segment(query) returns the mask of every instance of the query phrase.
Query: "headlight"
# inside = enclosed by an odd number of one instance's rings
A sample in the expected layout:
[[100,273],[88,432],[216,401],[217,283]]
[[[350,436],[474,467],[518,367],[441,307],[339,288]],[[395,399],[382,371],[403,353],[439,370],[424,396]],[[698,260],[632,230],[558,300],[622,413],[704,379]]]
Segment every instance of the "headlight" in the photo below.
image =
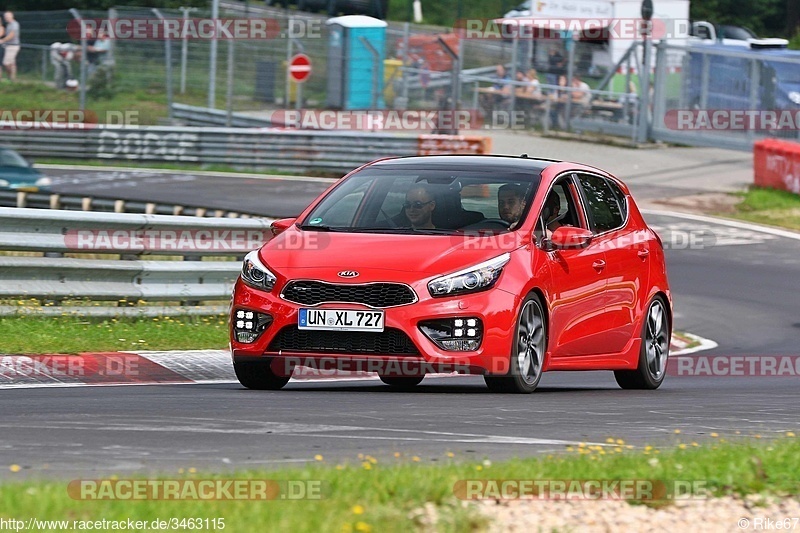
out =
[[788,98],[794,103],[800,105],[800,92],[796,91],[792,91],[788,93]]
[[9,187],[10,185],[10,183],[6,180],[4,180],[0,179],[0,187]]
[[254,288],[267,291],[271,291],[277,280],[276,276],[268,269],[263,265],[258,256],[258,251],[253,251],[248,253],[243,262],[241,277],[243,282]]
[[510,260],[510,253],[505,253],[500,256],[479,264],[448,275],[437,278],[428,283],[428,288],[431,296],[436,297],[447,296],[467,292],[483,290],[492,287],[501,274],[503,266]]

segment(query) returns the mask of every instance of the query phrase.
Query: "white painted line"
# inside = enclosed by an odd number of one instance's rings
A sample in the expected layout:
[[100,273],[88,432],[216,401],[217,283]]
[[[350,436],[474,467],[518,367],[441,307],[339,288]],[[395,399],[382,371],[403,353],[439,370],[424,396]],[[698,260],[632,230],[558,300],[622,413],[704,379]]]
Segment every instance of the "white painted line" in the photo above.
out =
[[106,387],[150,386],[165,386],[209,384],[238,384],[239,382],[235,380],[221,380],[207,380],[200,382],[185,381],[173,382],[153,382],[119,383],[44,383],[22,384],[0,384],[0,390],[19,389],[56,388]]
[[645,214],[678,218],[721,225],[739,229],[744,229],[796,240],[800,240],[800,233],[758,224],[702,215],[697,215],[671,211],[666,211],[646,209],[640,211]]
[[138,172],[160,174],[193,174],[202,176],[219,177],[250,178],[268,180],[304,181],[330,183],[334,183],[335,179],[309,176],[277,175],[234,172],[205,171],[199,170],[147,168],[81,165],[37,164],[37,168],[60,170],[103,171]]

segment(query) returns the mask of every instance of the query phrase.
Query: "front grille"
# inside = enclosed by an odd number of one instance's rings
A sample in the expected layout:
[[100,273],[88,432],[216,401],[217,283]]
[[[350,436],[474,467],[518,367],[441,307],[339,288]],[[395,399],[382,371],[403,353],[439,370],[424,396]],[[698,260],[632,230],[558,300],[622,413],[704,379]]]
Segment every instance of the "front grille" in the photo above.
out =
[[300,330],[295,326],[287,326],[281,330],[268,347],[268,351],[273,352],[335,353],[387,355],[419,355],[419,351],[407,335],[398,329],[387,328],[382,332],[356,332]]
[[289,281],[281,296],[286,300],[303,305],[316,305],[327,302],[340,302],[357,303],[377,308],[393,307],[412,303],[416,301],[416,296],[412,289],[406,285],[395,283],[337,284],[308,280]]

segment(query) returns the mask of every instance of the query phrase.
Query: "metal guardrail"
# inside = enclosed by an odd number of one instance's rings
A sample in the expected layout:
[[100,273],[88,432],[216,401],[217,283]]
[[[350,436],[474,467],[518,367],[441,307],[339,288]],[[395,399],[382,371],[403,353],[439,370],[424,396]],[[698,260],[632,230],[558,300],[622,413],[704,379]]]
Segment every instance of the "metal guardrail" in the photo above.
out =
[[7,207],[47,209],[118,213],[133,213],[167,215],[183,215],[200,217],[249,218],[253,216],[260,216],[240,212],[156,201],[150,202],[109,198],[99,198],[95,196],[87,196],[25,192],[8,189],[0,189],[0,208]]
[[228,124],[229,120],[228,113],[223,110],[214,109],[203,107],[174,103],[172,106],[172,118],[190,126],[211,126],[245,128],[267,128],[275,126],[267,119],[249,116],[241,113],[232,113],[230,117],[230,124]]
[[373,160],[389,156],[407,156],[432,152],[423,150],[423,146],[429,146],[431,137],[437,138],[437,153],[489,153],[490,141],[485,137],[465,150],[462,136],[397,134],[385,132],[285,130],[249,128],[177,127],[159,126],[125,127],[100,126],[90,128],[69,128],[4,130],[0,134],[0,142],[29,157],[49,157],[147,162],[173,162],[207,165],[222,164],[235,166],[301,172],[327,171],[344,173]]
[[99,127],[89,129],[62,129],[6,130],[0,134],[0,142],[29,157],[47,157],[155,162],[175,162],[205,164],[223,164],[289,171],[312,172],[316,170],[345,172],[380,157],[418,154],[419,136],[369,132],[299,131],[238,128],[204,128],[155,126],[147,127]]
[[[201,301],[219,301],[228,299],[241,266],[240,261],[202,260],[203,258],[240,257],[269,239],[271,219],[214,219],[179,216],[77,212],[11,208],[0,208],[0,251],[44,252],[44,257],[0,255],[0,299],[37,299],[57,302],[64,299],[132,302],[179,301],[195,305]],[[143,260],[147,255],[177,256],[184,260]],[[122,259],[106,259],[106,254],[119,255]]]

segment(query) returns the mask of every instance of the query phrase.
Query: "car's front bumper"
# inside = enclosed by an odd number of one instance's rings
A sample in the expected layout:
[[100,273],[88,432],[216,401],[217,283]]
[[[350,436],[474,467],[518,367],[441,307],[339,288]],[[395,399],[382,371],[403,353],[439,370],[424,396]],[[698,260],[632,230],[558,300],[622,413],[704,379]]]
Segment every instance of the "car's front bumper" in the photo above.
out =
[[[238,280],[235,286],[231,311],[231,351],[234,362],[269,360],[288,371],[295,365],[312,366],[330,372],[359,370],[390,374],[403,373],[423,373],[444,372],[505,374],[508,370],[518,299],[515,295],[496,287],[482,292],[445,298],[433,298],[416,286],[415,290],[420,300],[414,303],[385,309],[385,328],[398,330],[406,335],[416,348],[417,354],[346,352],[276,350],[272,345],[282,328],[296,328],[300,308],[304,306],[281,299],[276,290],[269,292],[253,289]],[[483,333],[481,345],[477,350],[465,352],[447,351],[440,348],[420,330],[419,324],[427,319],[460,318],[477,318],[482,321]],[[239,343],[234,333],[235,314],[239,309],[269,314],[273,320],[263,333],[252,343]],[[359,304],[322,304],[318,308],[347,309],[371,309]]]

